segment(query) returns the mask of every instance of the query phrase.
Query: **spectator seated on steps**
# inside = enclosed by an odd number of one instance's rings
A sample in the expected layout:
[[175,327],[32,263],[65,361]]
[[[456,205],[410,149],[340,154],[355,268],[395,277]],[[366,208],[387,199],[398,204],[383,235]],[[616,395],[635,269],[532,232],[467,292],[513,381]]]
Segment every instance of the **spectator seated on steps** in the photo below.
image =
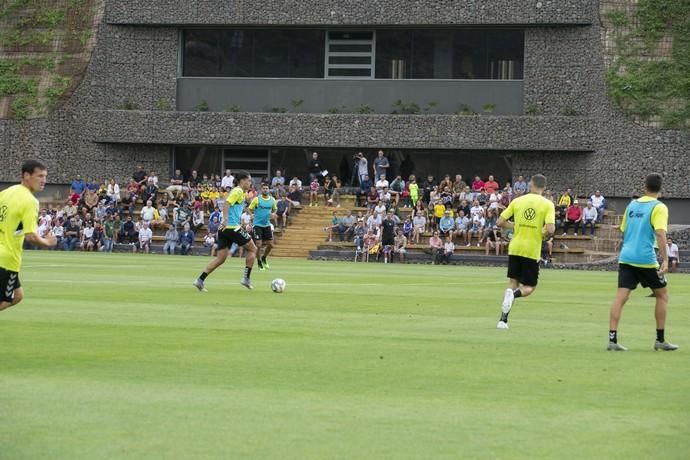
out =
[[438,231],[435,231],[432,236],[429,240],[429,253],[431,254],[434,265],[440,263],[443,254],[444,248],[444,243],[440,236]]
[[594,235],[595,231],[595,227],[598,220],[597,218],[598,214],[597,209],[593,207],[592,201],[587,201],[587,205],[582,211],[582,234],[585,235],[588,225],[590,229],[590,235]]
[[179,239],[179,244],[182,255],[187,255],[194,244],[195,236],[193,232],[191,231],[189,223],[184,223],[183,230],[180,234]]
[[590,198],[590,202],[591,200],[593,206],[597,211],[597,222],[600,223],[602,221],[606,207],[606,201],[605,199],[599,190],[596,190],[594,194]]
[[175,254],[175,250],[177,246],[177,243],[180,237],[179,233],[173,225],[169,225],[167,231],[165,235],[165,243],[163,249],[163,253],[173,255]]
[[577,199],[567,208],[566,216],[563,228],[563,236],[566,236],[570,227],[574,227],[574,236],[577,236],[578,229],[581,225],[582,221],[582,209],[579,205],[579,201]]
[[455,221],[452,216],[450,210],[445,210],[444,214],[441,218],[439,222],[439,229],[441,236],[446,237],[450,235],[452,239],[455,228]]
[[441,264],[448,265],[454,252],[455,248],[451,235],[446,238],[446,239],[440,261]]

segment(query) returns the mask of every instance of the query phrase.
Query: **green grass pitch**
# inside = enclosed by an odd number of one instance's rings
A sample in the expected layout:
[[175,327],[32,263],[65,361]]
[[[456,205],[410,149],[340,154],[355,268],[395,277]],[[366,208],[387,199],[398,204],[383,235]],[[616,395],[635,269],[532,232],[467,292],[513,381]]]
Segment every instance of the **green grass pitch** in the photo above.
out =
[[[273,260],[270,271],[253,273],[254,292],[239,286],[242,262],[235,258],[207,280],[208,293],[198,293],[191,284],[206,263],[207,258],[38,252],[26,253],[22,278],[27,298],[22,305],[0,313],[0,459],[248,459],[500,458],[687,459],[690,454],[690,278],[686,275],[670,275],[671,298],[667,336],[682,349],[672,353],[654,352],[653,301],[639,288],[624,311],[620,330],[621,342],[631,349],[627,354],[606,352],[608,310],[615,286],[615,273],[544,270],[535,296],[516,301],[508,331],[495,330],[505,283],[505,269]],[[272,294],[268,284],[278,276],[289,283],[285,294]]]

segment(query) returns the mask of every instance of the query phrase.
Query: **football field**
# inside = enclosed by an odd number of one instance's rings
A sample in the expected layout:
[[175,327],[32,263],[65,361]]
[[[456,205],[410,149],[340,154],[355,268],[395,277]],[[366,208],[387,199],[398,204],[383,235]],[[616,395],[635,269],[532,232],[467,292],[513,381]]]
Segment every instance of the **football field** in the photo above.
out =
[[[505,283],[505,269],[273,260],[269,272],[253,272],[254,291],[240,287],[242,260],[233,259],[207,279],[208,293],[198,293],[191,283],[207,263],[208,258],[121,254],[86,254],[39,251],[26,253],[22,276],[27,300],[0,314],[0,459],[260,459],[497,458],[688,459],[690,452],[690,275],[671,275],[667,339],[681,347],[676,353],[654,352],[653,299],[645,297],[650,291],[638,289],[624,310],[619,335],[629,353],[606,352],[609,304],[615,290],[616,273],[543,270],[538,291],[530,298],[516,300],[508,330],[495,330]],[[277,276],[288,281],[285,294],[273,294],[268,285]]]

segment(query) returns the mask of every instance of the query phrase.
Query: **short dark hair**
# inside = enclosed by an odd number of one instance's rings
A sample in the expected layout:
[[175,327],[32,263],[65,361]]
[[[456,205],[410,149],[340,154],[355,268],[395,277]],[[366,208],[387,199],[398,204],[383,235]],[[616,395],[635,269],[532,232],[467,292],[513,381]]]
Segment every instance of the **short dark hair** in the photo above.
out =
[[645,186],[646,190],[653,193],[657,193],[661,190],[662,182],[662,176],[657,173],[651,173],[646,177],[645,182]]
[[235,176],[235,182],[238,186],[240,182],[240,181],[248,178],[251,177],[249,173],[250,172],[248,172],[244,170],[240,170],[242,171],[238,171]]
[[30,174],[34,174],[35,170],[44,171],[48,168],[41,162],[37,160],[27,160],[22,163],[21,171],[22,175],[26,173]]
[[537,174],[537,175],[532,176],[531,180],[535,187],[539,188],[540,189],[544,189],[546,188],[547,180],[545,176],[541,174]]

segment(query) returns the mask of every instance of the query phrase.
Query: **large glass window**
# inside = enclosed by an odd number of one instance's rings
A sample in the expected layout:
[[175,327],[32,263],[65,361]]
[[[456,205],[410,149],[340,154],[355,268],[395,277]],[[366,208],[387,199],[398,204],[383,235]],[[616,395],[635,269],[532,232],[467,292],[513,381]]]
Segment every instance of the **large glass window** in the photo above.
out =
[[473,30],[465,29],[445,30],[378,30],[376,37],[376,78],[382,79],[523,79],[524,33],[520,30]]
[[515,29],[390,29],[355,31],[304,29],[219,29],[213,30],[191,29],[184,32],[183,49],[183,76],[216,77],[295,78],[455,79],[523,79],[524,31]]
[[184,36],[183,76],[202,77],[269,77],[292,78],[324,78],[325,31],[317,30],[306,30],[222,29],[220,30],[185,30]]

